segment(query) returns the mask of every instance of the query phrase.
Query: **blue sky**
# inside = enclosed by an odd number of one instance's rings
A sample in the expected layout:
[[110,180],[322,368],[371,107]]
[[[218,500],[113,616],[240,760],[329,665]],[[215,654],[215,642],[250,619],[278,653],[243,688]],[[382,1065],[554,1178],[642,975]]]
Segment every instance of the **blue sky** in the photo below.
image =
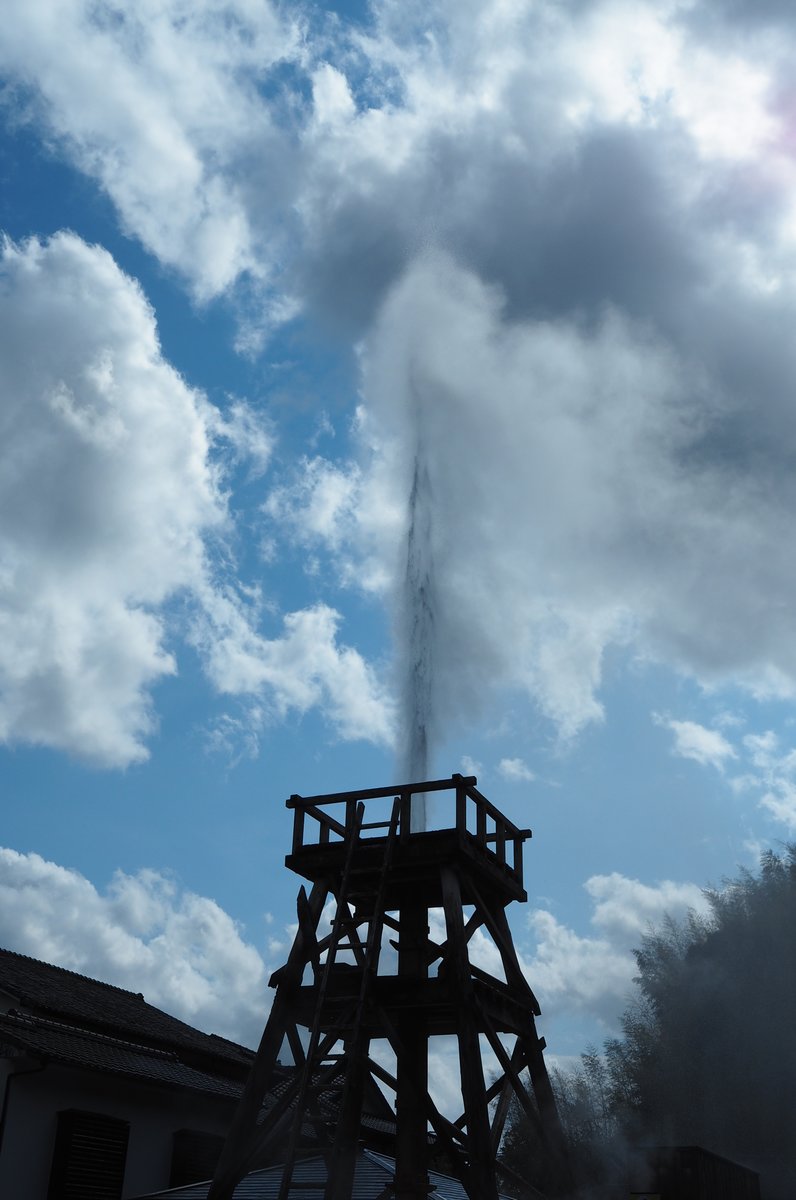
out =
[[[410,695],[428,720],[431,777],[473,769],[485,794],[535,835],[525,852],[530,904],[511,918],[554,1054],[570,1056],[615,1028],[633,977],[632,947],[666,911],[676,915],[796,828],[796,635],[792,530],[796,186],[792,62],[796,22],[787,5],[590,0],[276,7],[239,0],[143,0],[132,7],[35,0],[17,17],[1,49],[0,225],[6,237],[0,279],[0,726],[2,943],[131,988],[189,1021],[252,1042],[266,1013],[265,976],[283,957],[298,881],[282,868],[289,837],[286,796],[398,782],[412,767]],[[432,615],[419,625],[405,566],[415,516],[415,580],[425,581]],[[410,499],[418,468],[426,484],[413,514]]]

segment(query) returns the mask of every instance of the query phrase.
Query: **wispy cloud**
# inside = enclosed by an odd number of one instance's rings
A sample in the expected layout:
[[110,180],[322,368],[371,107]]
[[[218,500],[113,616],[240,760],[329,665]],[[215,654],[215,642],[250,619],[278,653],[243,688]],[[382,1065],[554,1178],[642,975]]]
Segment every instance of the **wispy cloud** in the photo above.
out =
[[[691,721],[680,721],[654,714],[655,722],[675,734],[672,753],[717,770],[726,776],[727,784],[736,795],[749,795],[775,821],[792,830],[796,830],[796,749],[783,745],[781,736],[771,730],[739,736],[733,745],[722,733]],[[745,723],[737,719],[727,720],[726,715],[721,718],[722,727],[739,733]],[[755,839],[747,844],[752,851],[761,844]],[[726,774],[729,766],[733,768],[733,774]]]
[[750,734],[744,737],[743,744],[752,764],[752,772],[738,777],[734,782],[738,790],[759,792],[759,804],[778,822],[782,823],[791,831],[796,831],[796,748],[788,749],[782,746],[779,738],[772,730],[759,734]]
[[483,776],[483,767],[481,763],[469,756],[465,755],[461,761],[461,770],[466,775],[473,775],[479,778]]
[[728,762],[737,758],[737,752],[721,732],[687,720],[681,721],[654,713],[656,723],[671,731],[674,736],[672,754],[695,761],[701,765],[710,765],[722,772]]
[[521,758],[504,758],[499,761],[497,769],[499,774],[508,781],[513,782],[530,782],[534,780],[535,776],[533,772]]

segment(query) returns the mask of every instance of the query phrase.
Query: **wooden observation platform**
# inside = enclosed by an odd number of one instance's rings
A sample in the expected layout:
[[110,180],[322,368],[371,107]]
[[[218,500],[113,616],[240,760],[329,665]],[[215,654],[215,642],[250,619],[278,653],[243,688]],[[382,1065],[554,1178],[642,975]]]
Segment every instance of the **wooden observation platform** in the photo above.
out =
[[[311,797],[291,796],[286,805],[294,812],[293,844],[285,864],[313,886],[298,891],[298,930],[287,961],[269,980],[276,993],[257,1056],[207,1199],[231,1200],[237,1183],[270,1145],[286,1161],[278,1200],[288,1200],[308,1185],[292,1183],[303,1128],[312,1123],[328,1137],[326,1176],[313,1185],[324,1200],[350,1200],[365,1090],[375,1080],[395,1094],[395,1181],[382,1200],[427,1200],[428,1190],[429,1127],[471,1200],[497,1200],[495,1160],[512,1096],[521,1104],[535,1129],[546,1196],[563,1196],[571,1186],[563,1137],[535,1023],[540,1007],[519,965],[505,911],[509,903],[528,899],[523,884],[523,844],[532,834],[515,826],[476,789],[476,778],[453,775],[450,779]],[[439,1112],[428,1092],[428,1042],[435,1036],[454,1036],[458,1044],[463,1113],[453,1122]],[[488,935],[499,955],[504,979],[487,972],[470,962],[468,946],[477,929]],[[292,1082],[266,1113],[263,1106],[285,1040],[298,1067]],[[343,1083],[338,1126],[331,1131],[317,1101],[334,1080]],[[433,795],[437,829],[414,829],[419,799]],[[482,1038],[490,1047],[503,1073],[487,1088],[481,1054]],[[371,1041],[387,1041],[395,1056],[395,1075],[371,1056]],[[320,935],[321,916],[330,897],[336,910],[329,933]],[[430,922],[441,932],[432,940]]]

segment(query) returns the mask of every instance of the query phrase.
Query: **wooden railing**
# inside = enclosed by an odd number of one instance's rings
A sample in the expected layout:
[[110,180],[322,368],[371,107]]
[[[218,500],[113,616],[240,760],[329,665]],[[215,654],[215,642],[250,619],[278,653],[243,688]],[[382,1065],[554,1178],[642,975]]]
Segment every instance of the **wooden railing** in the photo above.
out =
[[[455,822],[446,828],[455,829],[461,841],[480,848],[514,876],[521,886],[523,882],[523,842],[532,836],[530,829],[520,829],[478,791],[476,777],[453,774],[450,778],[413,784],[305,797],[294,793],[286,803],[294,812],[292,851],[294,855],[309,847],[343,841],[353,835],[357,803],[366,803],[365,816],[359,831],[387,830],[389,820],[367,820],[367,801],[398,798],[400,803],[399,838],[403,844],[409,837],[422,836],[422,831],[412,831],[412,799],[428,793],[455,791]],[[343,821],[325,810],[332,805],[344,806]]]

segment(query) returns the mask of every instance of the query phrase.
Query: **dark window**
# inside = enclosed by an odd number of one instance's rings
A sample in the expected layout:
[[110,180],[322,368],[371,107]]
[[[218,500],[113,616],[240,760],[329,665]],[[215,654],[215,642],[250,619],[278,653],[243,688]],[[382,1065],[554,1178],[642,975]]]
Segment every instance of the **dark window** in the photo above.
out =
[[223,1136],[200,1131],[184,1129],[174,1132],[171,1168],[169,1187],[177,1187],[210,1179],[213,1175],[224,1144]]
[[67,1110],[59,1112],[47,1200],[120,1200],[123,1185],[129,1130],[128,1122],[101,1114],[76,1110]]

